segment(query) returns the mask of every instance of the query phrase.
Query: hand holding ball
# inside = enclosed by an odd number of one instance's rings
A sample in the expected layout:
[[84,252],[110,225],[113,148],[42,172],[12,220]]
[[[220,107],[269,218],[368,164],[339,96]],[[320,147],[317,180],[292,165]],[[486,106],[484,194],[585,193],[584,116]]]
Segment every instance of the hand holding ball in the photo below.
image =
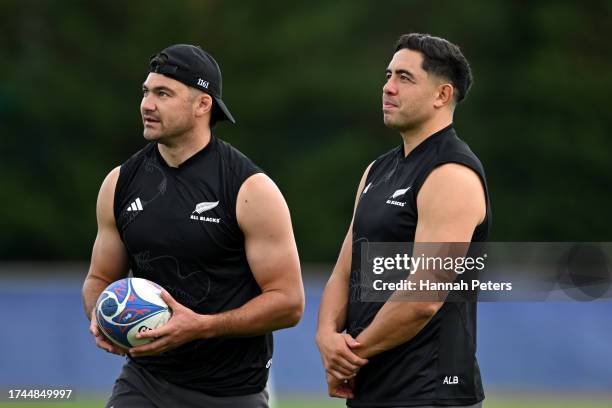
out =
[[161,297],[162,288],[157,284],[142,278],[125,278],[111,284],[101,293],[96,304],[95,311],[99,329],[109,340],[121,347],[127,349],[154,341],[149,338],[139,339],[135,336],[140,332],[155,329],[166,323],[171,316],[171,312],[167,305]]

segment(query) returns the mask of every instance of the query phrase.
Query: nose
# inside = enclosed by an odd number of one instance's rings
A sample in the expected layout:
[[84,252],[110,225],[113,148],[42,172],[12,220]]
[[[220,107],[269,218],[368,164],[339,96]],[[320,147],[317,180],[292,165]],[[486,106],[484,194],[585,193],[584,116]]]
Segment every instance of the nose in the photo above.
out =
[[152,97],[150,93],[143,95],[141,103],[141,112],[146,113],[144,112],[148,112],[155,111],[156,107],[154,101],[153,103]]
[[393,77],[389,77],[385,83],[383,87],[383,92],[384,94],[393,95],[397,93],[397,89],[393,81]]

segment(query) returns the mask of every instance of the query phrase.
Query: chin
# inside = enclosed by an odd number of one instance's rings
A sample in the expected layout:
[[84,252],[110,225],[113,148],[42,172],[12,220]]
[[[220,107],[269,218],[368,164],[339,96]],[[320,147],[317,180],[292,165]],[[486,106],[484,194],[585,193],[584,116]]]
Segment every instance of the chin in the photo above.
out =
[[383,121],[385,125],[386,126],[391,129],[400,129],[401,127],[397,122],[392,120],[392,119],[385,116],[383,120]]
[[156,141],[160,139],[161,137],[161,136],[158,132],[154,132],[148,131],[145,129],[143,132],[143,137],[148,141]]
[[407,118],[403,116],[398,118],[398,117],[393,118],[386,116],[383,119],[385,126],[391,129],[401,132],[406,130],[413,129],[418,126],[419,126],[419,122],[412,121]]

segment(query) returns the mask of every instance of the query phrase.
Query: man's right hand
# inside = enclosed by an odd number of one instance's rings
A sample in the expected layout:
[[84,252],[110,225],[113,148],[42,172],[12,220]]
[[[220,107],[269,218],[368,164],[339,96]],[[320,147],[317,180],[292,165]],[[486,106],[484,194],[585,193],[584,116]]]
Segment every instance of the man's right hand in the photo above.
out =
[[92,335],[94,336],[97,347],[98,347],[108,352],[121,356],[125,356],[126,351],[118,346],[110,342],[100,331],[98,327],[96,315],[94,309],[91,314],[91,321],[89,329]]
[[318,333],[316,341],[319,348],[325,370],[328,374],[341,381],[354,378],[361,367],[368,363],[368,360],[362,358],[352,352],[351,348],[360,345],[353,337],[346,333],[329,332],[327,333]]

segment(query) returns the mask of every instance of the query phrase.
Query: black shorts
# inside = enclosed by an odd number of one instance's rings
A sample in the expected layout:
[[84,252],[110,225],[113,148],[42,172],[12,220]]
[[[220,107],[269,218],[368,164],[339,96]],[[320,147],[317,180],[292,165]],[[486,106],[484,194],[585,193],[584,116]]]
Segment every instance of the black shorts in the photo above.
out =
[[241,396],[223,397],[216,397],[194,390],[178,386],[155,376],[143,368],[129,361],[124,364],[121,374],[116,381],[111,395],[105,408],[165,408],[169,407],[194,408],[234,408],[238,407],[251,408],[268,408],[268,394],[266,389],[258,393]]

